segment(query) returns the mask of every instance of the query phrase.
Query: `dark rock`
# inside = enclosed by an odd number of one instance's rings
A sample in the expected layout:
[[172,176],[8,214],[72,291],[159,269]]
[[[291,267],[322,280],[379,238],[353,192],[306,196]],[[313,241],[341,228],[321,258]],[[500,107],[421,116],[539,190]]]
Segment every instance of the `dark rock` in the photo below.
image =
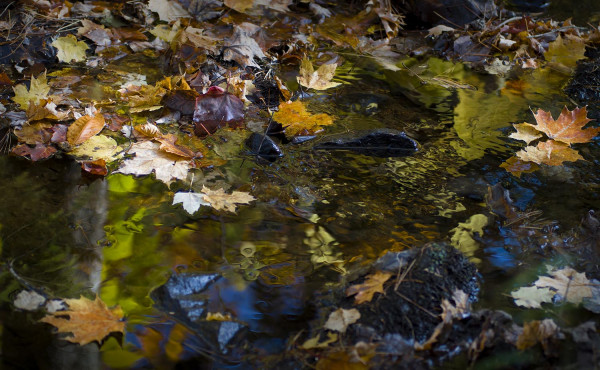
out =
[[322,143],[313,148],[317,150],[331,150],[329,151],[339,150],[352,151],[361,154],[379,157],[400,157],[414,154],[418,149],[418,143],[414,140],[410,138],[404,133],[396,130],[386,129],[380,129],[368,133],[358,138],[355,137],[351,138],[345,137],[339,138],[333,141]]
[[278,158],[284,156],[281,150],[275,142],[268,136],[256,133],[252,133],[246,141],[246,145],[250,150],[252,154],[257,156],[260,158],[273,162]]

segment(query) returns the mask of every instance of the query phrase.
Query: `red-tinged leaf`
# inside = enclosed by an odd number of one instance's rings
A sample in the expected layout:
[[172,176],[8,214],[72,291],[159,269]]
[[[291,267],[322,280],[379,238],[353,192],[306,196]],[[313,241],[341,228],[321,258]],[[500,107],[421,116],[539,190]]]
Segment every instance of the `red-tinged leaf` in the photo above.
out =
[[105,176],[108,174],[108,170],[106,166],[106,163],[104,159],[97,159],[99,160],[91,161],[87,161],[81,162],[81,166],[83,170],[91,174],[101,176]]
[[130,118],[125,116],[120,115],[115,113],[104,113],[103,115],[105,119],[106,123],[108,129],[114,132],[119,131],[121,130],[123,125],[129,122],[130,122]]
[[62,143],[66,141],[67,141],[67,134],[68,126],[63,124],[55,124],[57,125],[53,125],[50,131],[52,132],[52,136],[50,140],[53,143]]
[[29,155],[32,161],[38,161],[49,157],[53,155],[57,151],[54,147],[50,146],[46,146],[42,144],[36,144],[33,148],[25,144],[21,144],[16,146],[12,149],[12,153],[16,155],[25,157]]
[[173,90],[168,93],[163,99],[163,104],[168,108],[172,110],[178,111],[184,115],[193,115],[195,110],[196,104],[196,98],[198,97],[198,93],[194,90]]
[[234,95],[215,87],[211,87],[206,94],[200,95],[196,100],[196,106],[193,118],[195,125],[195,133],[199,136],[205,136],[214,132],[219,128],[225,126],[236,127],[243,124],[244,114],[244,105],[242,101]]
[[552,140],[538,143],[537,147],[529,146],[516,153],[517,157],[523,161],[527,161],[554,166],[562,165],[565,161],[573,162],[579,160],[583,160],[583,157],[575,150],[571,148],[566,144]]
[[36,144],[43,144],[47,143],[51,140],[52,134],[49,130],[52,126],[51,124],[43,122],[39,123],[36,123],[24,125],[20,130],[14,130],[14,134],[19,140],[19,142],[35,145]]
[[0,86],[13,86],[13,84],[11,80],[5,72],[0,72]]
[[94,116],[83,116],[78,119],[69,126],[67,133],[67,141],[72,145],[78,145],[84,142],[93,136],[97,134],[103,129],[105,122],[103,115],[98,113]]

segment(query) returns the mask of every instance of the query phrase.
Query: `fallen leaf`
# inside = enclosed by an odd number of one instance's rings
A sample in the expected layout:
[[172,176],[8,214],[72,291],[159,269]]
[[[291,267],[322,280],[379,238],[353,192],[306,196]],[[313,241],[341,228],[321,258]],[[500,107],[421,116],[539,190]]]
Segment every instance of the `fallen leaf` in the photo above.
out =
[[216,87],[212,87],[204,94],[196,98],[196,106],[193,117],[195,124],[195,132],[197,136],[205,136],[214,133],[218,128],[226,126],[236,126],[243,123],[244,115],[244,103],[236,96]]
[[195,153],[190,149],[184,146],[176,144],[178,138],[173,134],[164,135],[156,137],[153,139],[161,143],[159,149],[165,152],[176,155],[183,158],[191,159],[196,157],[196,153]]
[[600,132],[600,128],[592,128],[582,129],[591,119],[587,118],[587,111],[586,107],[580,108],[576,108],[570,112],[565,105],[560,115],[556,121],[552,118],[551,113],[539,109],[534,115],[537,125],[526,123],[520,125],[528,126],[536,130],[544,133],[551,139],[569,144],[576,143],[584,143],[589,142]]
[[46,298],[34,291],[23,290],[18,293],[16,298],[13,303],[16,308],[29,311],[33,311],[39,308],[46,302]]
[[307,350],[309,349],[322,348],[326,348],[330,344],[335,342],[338,338],[338,334],[336,333],[327,332],[327,339],[325,339],[321,342],[319,342],[319,338],[320,336],[318,333],[316,336],[305,341],[305,342],[299,347]]
[[72,145],[77,145],[81,144],[92,137],[101,132],[104,127],[105,121],[103,115],[97,112],[95,116],[86,115],[81,117],[75,121],[68,127],[67,136],[67,141]]
[[441,306],[443,311],[441,315],[443,322],[447,324],[452,322],[453,319],[462,319],[466,317],[470,314],[471,309],[471,305],[469,301],[469,296],[463,291],[457,288],[453,293],[452,298],[454,301],[454,305],[447,299],[443,299]]
[[103,135],[95,135],[80,145],[76,147],[67,154],[77,157],[90,159],[93,161],[101,159],[108,163],[120,158],[124,155],[122,153],[123,148],[117,144],[117,143],[113,138]]
[[561,66],[565,66],[570,74],[576,66],[578,60],[585,58],[585,43],[583,39],[576,37],[566,37],[564,38],[560,35],[553,41],[548,44],[548,49],[544,54],[545,60],[553,67],[558,66],[557,69],[562,70]]
[[299,84],[303,86],[317,90],[324,90],[341,85],[339,83],[331,82],[331,80],[335,74],[337,66],[336,64],[323,64],[315,71],[311,62],[308,58],[304,57],[301,63],[299,75],[297,78]]
[[285,136],[292,137],[298,135],[308,135],[316,133],[322,130],[322,126],[333,125],[332,117],[324,113],[314,114],[314,115],[307,111],[303,102],[299,100],[292,102],[285,102],[280,104],[278,111],[273,114],[273,120],[280,123],[284,128]]
[[68,63],[75,62],[80,62],[86,60],[86,51],[89,47],[86,43],[82,41],[78,41],[74,35],[70,34],[64,37],[60,37],[53,41],[51,45],[57,49],[57,56],[59,61]]
[[540,167],[535,163],[527,161],[524,161],[514,156],[508,159],[499,166],[503,168],[514,175],[520,177],[522,173],[531,173],[537,171]]
[[540,287],[546,287],[554,290],[567,301],[573,303],[578,304],[582,302],[583,298],[592,297],[591,283],[586,277],[585,273],[580,273],[569,267],[567,267],[560,270],[551,271],[550,274],[553,277],[542,276],[535,282],[535,286]]
[[15,95],[12,100],[20,105],[21,109],[26,110],[29,108],[30,101],[32,101],[36,104],[38,104],[40,100],[47,98],[50,88],[47,83],[46,72],[44,72],[35,79],[32,75],[29,91],[24,84],[20,84],[14,87],[13,88]]
[[179,192],[174,195],[173,205],[181,203],[185,211],[192,215],[202,206],[212,206],[209,202],[204,200],[205,194],[201,193],[189,192]]
[[233,320],[231,316],[232,315],[226,314],[225,315],[219,312],[216,313],[208,312],[206,316],[206,321],[231,321]]
[[248,203],[257,199],[248,193],[244,192],[234,191],[230,194],[225,193],[222,188],[217,190],[212,190],[203,186],[202,190],[203,198],[206,201],[210,203],[210,206],[218,210],[224,210],[236,213],[236,204],[250,204]]
[[48,323],[58,328],[58,333],[73,333],[64,339],[82,345],[95,341],[101,341],[112,332],[124,332],[125,324],[122,320],[123,316],[123,312],[119,306],[110,310],[103,301],[98,297],[93,301],[82,296],[78,299],[64,299],[70,309],[63,311],[59,311],[45,316],[40,322]]
[[583,157],[575,150],[571,148],[566,144],[554,141],[555,140],[550,140],[538,143],[537,147],[529,146],[516,153],[516,156],[523,161],[530,161],[539,164],[544,164],[554,166],[562,165],[565,161],[573,162],[579,160],[583,160]]
[[160,145],[151,141],[133,143],[128,153],[136,154],[134,158],[124,161],[121,166],[116,172],[126,174],[132,174],[137,176],[148,175],[154,172],[156,179],[162,181],[168,185],[175,179],[182,180],[186,178],[191,165],[190,161],[181,159],[181,157],[175,156],[164,152],[159,149]]
[[145,123],[147,124],[138,125],[134,126],[134,130],[139,133],[148,138],[153,138],[162,136],[162,133],[159,128],[155,125],[151,123]]
[[51,124],[44,122],[40,122],[36,123],[23,125],[21,129],[13,131],[15,135],[19,140],[19,142],[33,145],[38,144],[44,144],[50,142],[52,135],[49,129],[53,126]]
[[383,285],[393,274],[386,272],[378,271],[375,273],[367,276],[364,282],[360,284],[353,285],[347,288],[346,292],[346,296],[350,296],[356,294],[355,299],[355,304],[362,304],[360,303],[371,301],[375,293],[384,293]]
[[178,2],[169,0],[150,0],[148,3],[148,8],[153,12],[157,13],[161,21],[169,22],[178,20],[180,18],[190,17],[190,15]]
[[105,176],[108,174],[108,170],[106,166],[106,163],[104,159],[96,159],[98,160],[90,161],[85,161],[81,162],[81,167],[84,171],[89,173],[93,175],[101,176]]
[[107,29],[103,26],[86,19],[82,19],[81,21],[82,27],[78,27],[78,35],[83,36],[93,41],[96,45],[103,46],[109,46],[111,43],[111,30]]
[[234,26],[234,31],[232,36],[224,41],[223,59],[227,61],[234,61],[244,68],[249,66],[252,67],[259,68],[259,65],[255,62],[254,58],[260,58],[258,59],[266,58],[266,56],[254,38],[253,39],[246,29],[241,27],[244,24]]
[[224,0],[224,5],[241,13],[245,13],[254,14],[258,12],[249,12],[254,9],[261,6],[282,12],[286,12],[289,11],[288,6],[292,4],[292,0]]
[[533,346],[538,343],[541,343],[545,352],[549,352],[549,340],[554,338],[559,340],[561,336],[560,330],[551,318],[540,321],[536,320],[524,323],[523,332],[518,336],[516,344],[517,349],[524,350]]
[[552,302],[552,299],[556,293],[552,291],[548,288],[540,288],[533,286],[531,287],[523,287],[515,291],[511,292],[511,295],[514,300],[516,305],[528,308],[541,308],[541,303],[548,303]]
[[438,25],[428,30],[428,34],[425,36],[427,37],[431,36],[436,37],[440,35],[444,32],[451,32],[455,31],[455,29],[445,25]]
[[339,308],[331,313],[328,318],[324,326],[324,328],[329,330],[336,331],[344,334],[348,326],[358,321],[361,317],[360,312],[356,309],[351,309],[347,310],[342,308]]
[[25,156],[29,155],[32,161],[37,161],[48,158],[58,151],[56,148],[42,144],[36,144],[33,148],[26,144],[21,144],[12,148],[12,153],[21,156]]
[[528,144],[533,141],[543,136],[540,133],[535,127],[530,124],[526,123],[521,123],[519,124],[513,124],[513,127],[518,131],[515,133],[510,133],[509,137],[514,139],[524,141]]

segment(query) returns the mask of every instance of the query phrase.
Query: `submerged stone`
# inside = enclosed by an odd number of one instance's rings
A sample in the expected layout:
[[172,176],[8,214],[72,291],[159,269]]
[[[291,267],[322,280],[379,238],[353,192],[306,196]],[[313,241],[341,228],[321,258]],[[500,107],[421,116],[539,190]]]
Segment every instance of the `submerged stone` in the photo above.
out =
[[250,150],[252,154],[257,156],[260,158],[273,162],[278,158],[283,156],[283,153],[277,144],[268,136],[257,133],[252,133],[246,141],[246,145]]
[[390,129],[379,129],[367,133],[359,137],[350,137],[344,136],[329,142],[321,143],[313,148],[317,150],[326,150],[333,151],[337,150],[350,151],[365,155],[380,157],[401,157],[414,154],[418,149],[418,143],[403,132]]

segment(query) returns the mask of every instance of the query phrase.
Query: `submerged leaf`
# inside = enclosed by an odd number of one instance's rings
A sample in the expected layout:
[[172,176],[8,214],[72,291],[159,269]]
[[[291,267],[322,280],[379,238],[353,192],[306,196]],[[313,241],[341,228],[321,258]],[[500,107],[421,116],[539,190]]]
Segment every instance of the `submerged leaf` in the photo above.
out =
[[312,64],[309,59],[305,57],[301,62],[300,71],[300,76],[297,77],[298,83],[303,86],[317,90],[324,90],[341,85],[338,83],[331,82],[331,80],[335,74],[337,66],[336,64],[324,64],[319,67],[317,71],[315,71]]
[[125,324],[122,320],[123,316],[123,312],[119,306],[110,310],[103,301],[98,297],[93,301],[82,296],[78,299],[64,299],[70,309],[63,311],[58,311],[43,318],[40,321],[57,327],[59,333],[72,333],[72,336],[65,337],[68,341],[82,345],[95,341],[101,341],[112,332],[124,332]]
[[297,100],[293,102],[281,103],[278,111],[273,114],[273,119],[281,124],[284,128],[286,136],[291,137],[299,135],[308,135],[316,133],[322,130],[322,126],[330,125],[334,123],[331,117],[325,113],[315,114],[314,115],[307,111],[303,101]]

